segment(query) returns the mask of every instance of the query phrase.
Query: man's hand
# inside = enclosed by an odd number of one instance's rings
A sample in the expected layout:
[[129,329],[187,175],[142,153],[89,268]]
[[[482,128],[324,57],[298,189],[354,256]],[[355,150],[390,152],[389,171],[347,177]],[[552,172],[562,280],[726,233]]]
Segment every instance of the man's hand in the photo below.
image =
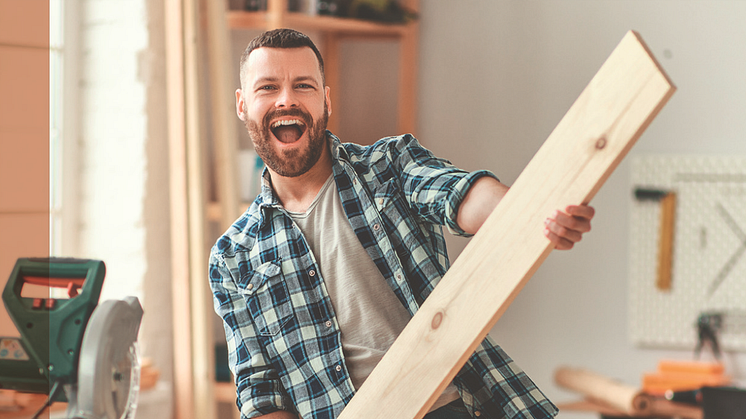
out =
[[591,220],[595,213],[594,208],[587,205],[570,205],[563,211],[557,210],[551,216],[545,220],[545,227],[544,234],[551,242],[555,244],[555,248],[561,250],[569,250],[578,242],[582,239],[582,234],[591,231]]

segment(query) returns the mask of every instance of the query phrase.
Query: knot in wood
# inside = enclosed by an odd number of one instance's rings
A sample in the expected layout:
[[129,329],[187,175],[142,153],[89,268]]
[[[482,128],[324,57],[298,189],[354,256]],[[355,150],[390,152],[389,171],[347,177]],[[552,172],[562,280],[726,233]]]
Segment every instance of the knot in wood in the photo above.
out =
[[438,311],[433,317],[431,325],[432,329],[436,329],[441,325],[443,318],[443,313],[442,311]]
[[596,142],[595,145],[596,149],[602,149],[606,146],[607,142],[607,140],[605,136],[601,136]]

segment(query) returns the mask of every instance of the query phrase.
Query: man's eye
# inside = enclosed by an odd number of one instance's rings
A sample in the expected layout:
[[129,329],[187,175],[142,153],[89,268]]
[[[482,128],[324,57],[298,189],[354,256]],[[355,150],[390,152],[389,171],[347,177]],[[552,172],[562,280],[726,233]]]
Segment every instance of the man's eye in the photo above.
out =
[[275,88],[276,87],[269,85],[265,85],[267,86],[262,86],[258,89],[261,90],[274,90]]
[[313,86],[308,84],[299,84],[297,87],[301,89],[313,89]]

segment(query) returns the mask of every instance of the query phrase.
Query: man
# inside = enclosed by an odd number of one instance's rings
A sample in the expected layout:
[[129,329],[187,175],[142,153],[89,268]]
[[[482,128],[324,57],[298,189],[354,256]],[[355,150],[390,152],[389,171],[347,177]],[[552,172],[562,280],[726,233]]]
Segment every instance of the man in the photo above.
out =
[[[441,225],[460,235],[474,234],[508,190],[488,170],[467,173],[432,155],[410,135],[387,138],[367,147],[343,143],[325,128],[333,107],[324,81],[322,56],[307,36],[287,29],[266,32],[253,40],[243,54],[240,67],[241,88],[236,91],[237,114],[246,126],[257,152],[266,164],[261,195],[213,246],[210,262],[210,280],[216,311],[223,319],[242,417],[260,416],[267,419],[308,418],[335,418],[341,411],[449,267]],[[557,410],[502,350],[487,337],[435,403],[427,419],[453,418],[552,417]],[[545,235],[559,249],[570,249],[589,229],[594,210],[587,206],[572,206],[547,217]]]

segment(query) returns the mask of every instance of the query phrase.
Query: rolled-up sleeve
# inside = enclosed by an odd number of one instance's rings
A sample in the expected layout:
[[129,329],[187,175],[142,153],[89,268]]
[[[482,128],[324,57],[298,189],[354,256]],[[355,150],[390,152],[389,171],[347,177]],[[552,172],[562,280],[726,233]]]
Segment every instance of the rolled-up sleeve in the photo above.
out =
[[430,222],[446,226],[452,234],[463,236],[470,236],[460,228],[456,221],[459,207],[471,186],[480,178],[486,176],[498,179],[491,171],[483,170],[468,172],[458,168],[447,160],[436,157],[428,150],[420,145],[418,141],[411,135],[404,135],[391,142],[388,155],[391,160],[391,164],[396,168],[405,194],[413,210]]

